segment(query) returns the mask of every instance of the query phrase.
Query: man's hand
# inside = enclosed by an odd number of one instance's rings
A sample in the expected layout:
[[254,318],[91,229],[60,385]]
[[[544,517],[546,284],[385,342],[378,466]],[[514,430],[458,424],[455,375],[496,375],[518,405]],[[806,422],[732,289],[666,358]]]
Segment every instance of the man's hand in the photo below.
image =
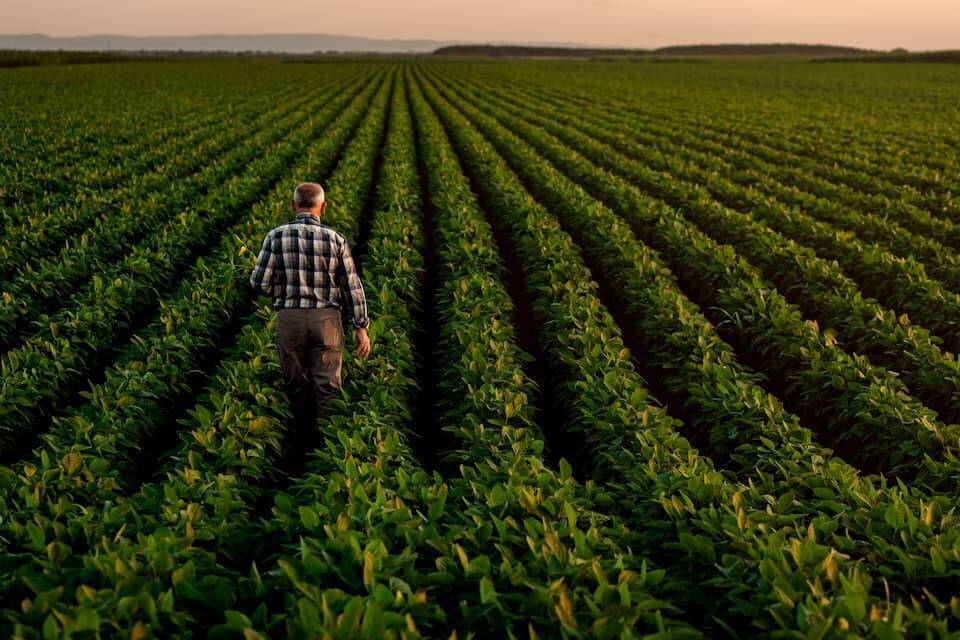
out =
[[371,351],[371,345],[367,330],[366,328],[358,328],[356,332],[357,348],[356,353],[359,358],[366,359],[369,355]]

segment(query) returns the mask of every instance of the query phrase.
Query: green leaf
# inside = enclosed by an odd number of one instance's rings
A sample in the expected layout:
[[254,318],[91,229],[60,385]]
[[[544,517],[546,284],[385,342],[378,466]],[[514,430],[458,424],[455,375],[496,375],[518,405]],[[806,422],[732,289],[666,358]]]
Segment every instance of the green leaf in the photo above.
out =
[[367,605],[363,615],[361,627],[361,634],[366,638],[382,638],[385,630],[385,622],[382,610],[378,604],[374,601],[370,601]]
[[322,623],[319,610],[311,601],[305,598],[301,598],[297,603],[298,613],[301,625],[305,630],[312,631],[318,630],[322,628]]
[[939,547],[931,546],[930,553],[933,570],[938,574],[944,574],[946,570],[946,562],[943,554]]
[[95,610],[87,608],[77,608],[73,623],[70,627],[70,631],[95,631],[99,630],[100,622],[99,615]]
[[491,506],[499,506],[505,503],[508,497],[507,491],[500,484],[496,484],[490,491],[487,502]]
[[480,596],[482,604],[492,604],[497,602],[497,593],[491,580],[485,576],[480,580]]
[[570,527],[572,528],[576,527],[577,522],[578,518],[577,513],[573,505],[569,502],[563,502],[563,508]]
[[239,611],[231,610],[226,610],[224,614],[227,624],[232,628],[241,631],[244,629],[252,627],[252,624],[248,617]]
[[320,524],[320,518],[316,511],[306,506],[301,506],[299,509],[299,513],[302,523],[309,529],[316,529]]
[[443,513],[445,508],[445,505],[448,494],[448,490],[447,485],[443,485],[436,498],[430,506],[428,514],[431,521],[437,521]]
[[61,636],[60,627],[57,622],[53,614],[46,616],[42,628],[42,632],[44,640],[58,640]]

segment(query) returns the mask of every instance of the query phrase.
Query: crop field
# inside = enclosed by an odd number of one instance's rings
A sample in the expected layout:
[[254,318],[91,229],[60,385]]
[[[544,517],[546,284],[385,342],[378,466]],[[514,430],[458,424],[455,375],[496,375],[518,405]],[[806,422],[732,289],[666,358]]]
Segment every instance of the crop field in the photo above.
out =
[[[960,66],[758,60],[697,62],[486,62],[371,59],[308,63],[201,61],[0,69],[0,637],[33,638],[723,638],[960,638],[960,115]],[[370,307],[373,355],[359,362],[348,337],[342,393],[313,433],[294,429],[274,345],[275,311],[246,284],[264,233],[289,219],[292,189],[306,179],[327,187],[326,223],[346,235],[358,260]]]

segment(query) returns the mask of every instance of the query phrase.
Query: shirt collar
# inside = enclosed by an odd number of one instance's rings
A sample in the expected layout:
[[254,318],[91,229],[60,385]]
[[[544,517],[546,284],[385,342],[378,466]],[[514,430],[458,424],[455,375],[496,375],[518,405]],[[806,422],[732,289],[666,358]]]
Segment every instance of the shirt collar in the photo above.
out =
[[320,226],[323,226],[320,220],[308,212],[301,212],[296,215],[295,221],[304,223],[313,224]]

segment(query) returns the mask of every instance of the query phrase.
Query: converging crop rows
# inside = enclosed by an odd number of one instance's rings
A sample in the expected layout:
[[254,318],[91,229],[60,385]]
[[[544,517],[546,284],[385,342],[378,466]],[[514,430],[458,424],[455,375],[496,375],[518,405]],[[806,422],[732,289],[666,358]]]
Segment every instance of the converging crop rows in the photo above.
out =
[[[939,84],[955,71],[797,63],[460,62],[380,59],[303,64],[193,61],[1,70],[0,205],[0,634],[16,638],[745,637],[956,637],[960,632],[960,332],[960,94]],[[265,233],[289,219],[292,188],[305,180],[324,185],[328,206],[321,219],[352,245],[369,304],[373,352],[366,361],[346,355],[342,388],[314,431],[295,430],[275,345],[277,314],[246,282]]]

